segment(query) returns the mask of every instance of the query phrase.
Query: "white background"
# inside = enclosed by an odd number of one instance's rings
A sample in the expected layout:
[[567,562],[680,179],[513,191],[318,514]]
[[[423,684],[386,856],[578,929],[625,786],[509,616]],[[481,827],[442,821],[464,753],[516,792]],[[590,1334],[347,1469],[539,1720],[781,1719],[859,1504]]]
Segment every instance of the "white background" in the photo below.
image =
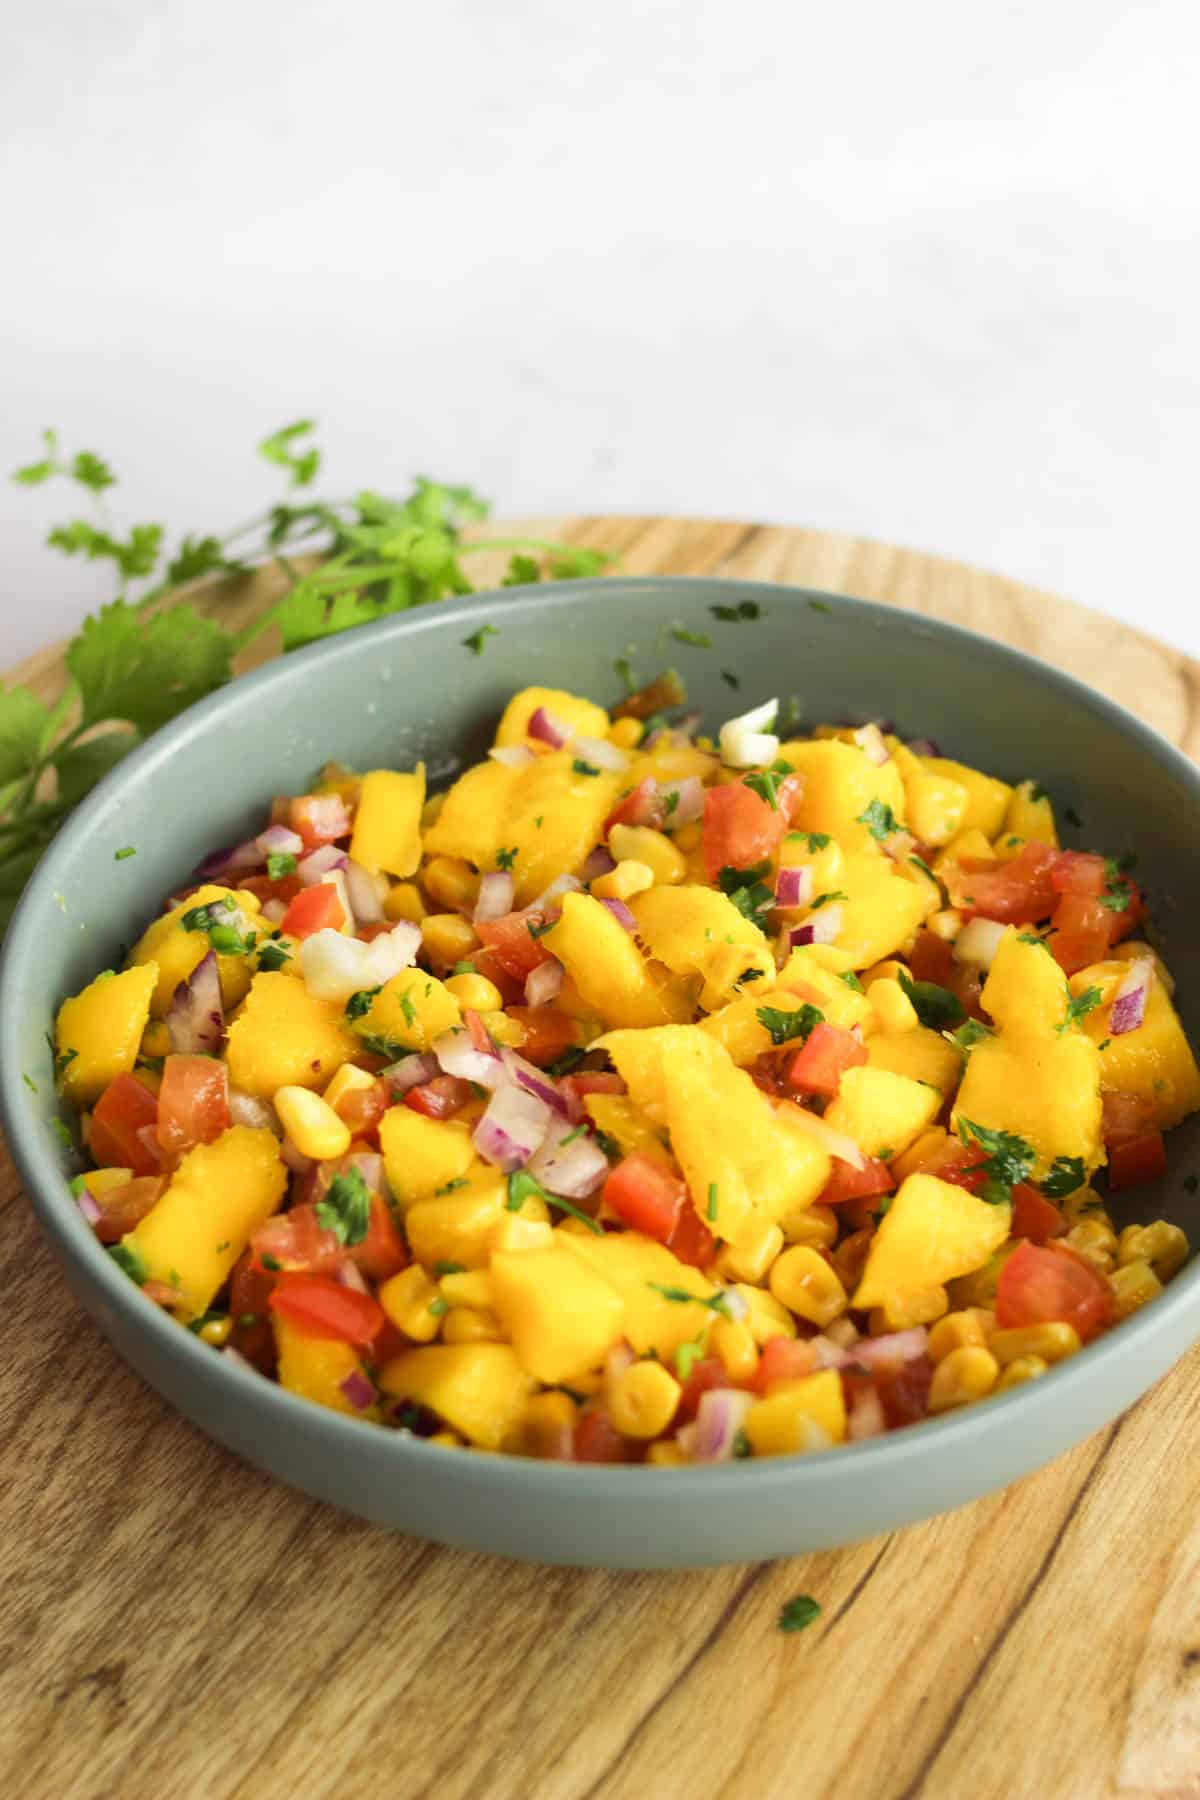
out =
[[[0,35],[4,274],[0,283],[0,447],[5,467],[33,457],[43,424],[116,462],[118,515],[219,531],[273,495],[251,447],[268,429],[307,412],[320,418],[330,489],[400,488],[416,469],[478,484],[503,511],[639,510],[735,515],[847,529],[953,554],[1073,595],[1200,652],[1191,549],[1200,449],[1200,244],[1197,219],[1199,15],[1185,0],[884,0],[597,0],[366,0],[94,0],[5,9]],[[107,592],[97,575],[41,548],[68,495],[5,487],[0,502],[0,657],[5,663],[61,632]]]

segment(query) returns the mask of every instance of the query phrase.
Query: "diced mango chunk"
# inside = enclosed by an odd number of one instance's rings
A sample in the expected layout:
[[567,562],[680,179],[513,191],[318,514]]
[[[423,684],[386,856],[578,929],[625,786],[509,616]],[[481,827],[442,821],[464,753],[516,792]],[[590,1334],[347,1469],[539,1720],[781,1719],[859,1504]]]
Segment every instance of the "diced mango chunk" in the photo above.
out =
[[890,1071],[937,1088],[944,1098],[953,1093],[958,1084],[963,1065],[963,1055],[939,1033],[927,1027],[919,1026],[912,1030],[897,1032],[879,1031],[865,1039],[869,1066]]
[[402,1104],[389,1108],[380,1122],[380,1140],[389,1186],[399,1206],[406,1208],[435,1194],[439,1188],[464,1178],[476,1159],[469,1125],[457,1119],[431,1119]]
[[1035,1153],[1033,1180],[1041,1180],[1058,1158],[1081,1159],[1089,1173],[1104,1160],[1101,1131],[1100,1060],[1095,1044],[1076,1028],[1061,1036],[1043,1036],[1010,1028],[971,1050],[955,1104],[954,1122],[964,1121],[1014,1134],[1031,1145]]
[[[178,906],[153,922],[129,955],[129,963],[140,966],[154,961],[158,972],[151,1010],[154,1017],[164,1017],[179,984],[184,983],[211,948],[206,931],[184,929],[182,921],[187,913],[221,900],[232,901],[244,919],[256,922],[261,909],[255,894],[209,883],[201,886]],[[240,1003],[250,986],[252,969],[248,957],[238,954],[221,954],[217,958],[223,1000],[227,1013]]]
[[942,1107],[942,1092],[906,1075],[868,1064],[844,1071],[837,1094],[826,1111],[825,1120],[830,1127],[851,1137],[871,1157],[890,1157],[902,1152],[933,1122]]
[[994,839],[1002,828],[1013,790],[1009,784],[964,764],[942,757],[920,757],[926,771],[946,777],[962,786],[967,792],[967,808],[960,823],[960,831],[978,827],[988,839]]
[[610,726],[608,714],[598,704],[564,690],[533,686],[519,691],[508,703],[498,725],[495,742],[498,747],[525,744],[534,713],[541,709],[571,737],[579,735],[600,739],[608,738]]
[[1021,933],[1010,927],[1001,939],[981,995],[981,1004],[997,1026],[1056,1037],[1066,1018],[1068,995],[1066,977],[1048,949],[1030,933]]
[[434,1345],[411,1350],[385,1365],[379,1377],[380,1388],[392,1398],[411,1401],[428,1408],[474,1445],[493,1452],[502,1449],[515,1437],[533,1383],[510,1345],[497,1343],[478,1342],[449,1345]]
[[56,1049],[62,1092],[70,1103],[81,1108],[91,1106],[116,1075],[133,1071],[149,1016],[151,999],[158,979],[158,965],[150,961],[120,973],[102,975],[60,1007],[56,1025]]
[[666,1024],[673,1017],[687,1017],[691,1012],[680,996],[673,1000],[655,980],[632,935],[597,898],[582,893],[565,893],[559,922],[545,935],[544,943],[564,965],[584,1003],[609,1025],[620,1027],[646,1027]]
[[354,1030],[359,1038],[379,1047],[379,1052],[398,1059],[406,1054],[426,1051],[435,1039],[461,1023],[462,1015],[458,1001],[441,980],[422,969],[414,967],[403,970],[388,981],[374,997],[367,1012],[354,1022]]
[[[699,1271],[682,1263],[663,1245],[630,1231],[597,1235],[559,1230],[554,1236],[562,1249],[605,1277],[623,1299],[622,1334],[640,1356],[654,1352],[668,1361],[682,1343],[696,1340],[711,1323],[715,1315],[701,1303],[716,1291]],[[695,1305],[665,1296],[663,1288],[697,1295]]]
[[232,1085],[256,1097],[270,1099],[280,1087],[291,1084],[322,1090],[337,1069],[362,1047],[347,1025],[340,1005],[312,997],[303,981],[282,972],[263,971],[255,975],[247,999],[229,1028],[226,1058]]
[[494,1308],[524,1370],[548,1385],[566,1382],[597,1367],[622,1334],[625,1306],[620,1293],[604,1275],[573,1254],[564,1243],[550,1248],[493,1253],[490,1260]]
[[377,1405],[355,1406],[341,1384],[356,1375],[368,1380],[364,1366],[354,1346],[340,1340],[309,1335],[280,1313],[273,1313],[272,1318],[278,1354],[278,1378],[281,1386],[300,1397],[335,1411],[377,1423],[381,1414]]
[[747,1412],[744,1429],[754,1454],[761,1456],[785,1455],[824,1449],[845,1440],[846,1416],[841,1379],[836,1370],[825,1370],[811,1376],[778,1385],[768,1396],[753,1403]]
[[1070,984],[1077,993],[1091,986],[1100,986],[1105,1002],[1082,1019],[1082,1031],[1099,1046],[1101,1087],[1139,1096],[1152,1104],[1154,1128],[1168,1131],[1200,1106],[1200,1071],[1165,983],[1157,975],[1150,983],[1141,1026],[1115,1037],[1111,1033],[1112,1004],[1117,988],[1129,971],[1129,962],[1116,959],[1081,971]]
[[906,1295],[923,1293],[982,1267],[1008,1236],[1012,1208],[1006,1205],[991,1205],[962,1188],[919,1172],[906,1177],[873,1238],[863,1275],[851,1303],[857,1309],[885,1306]]
[[889,809],[898,824],[904,824],[905,798],[901,776],[893,759],[877,765],[859,746],[830,739],[818,740],[789,740],[780,746],[780,758],[804,776],[804,788],[798,808],[793,811],[793,826],[804,831],[833,835],[846,851],[875,848],[876,840],[863,817],[876,802]]
[[369,771],[362,779],[350,851],[351,858],[369,870],[405,879],[417,870],[421,856],[421,815],[425,800],[425,764],[419,764],[411,774],[387,770]]

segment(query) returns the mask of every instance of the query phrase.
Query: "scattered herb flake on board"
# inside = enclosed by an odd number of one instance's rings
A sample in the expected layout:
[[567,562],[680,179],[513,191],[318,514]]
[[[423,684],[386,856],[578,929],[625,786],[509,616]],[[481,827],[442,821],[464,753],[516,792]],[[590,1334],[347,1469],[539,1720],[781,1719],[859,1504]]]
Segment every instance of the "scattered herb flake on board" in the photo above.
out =
[[487,637],[498,635],[498,628],[491,625],[485,624],[467,637],[462,640],[462,645],[470,650],[477,656],[482,655]]
[[821,1615],[822,1608],[810,1595],[799,1595],[786,1602],[781,1609],[778,1620],[778,1629],[785,1633],[794,1633],[802,1631],[810,1625]]

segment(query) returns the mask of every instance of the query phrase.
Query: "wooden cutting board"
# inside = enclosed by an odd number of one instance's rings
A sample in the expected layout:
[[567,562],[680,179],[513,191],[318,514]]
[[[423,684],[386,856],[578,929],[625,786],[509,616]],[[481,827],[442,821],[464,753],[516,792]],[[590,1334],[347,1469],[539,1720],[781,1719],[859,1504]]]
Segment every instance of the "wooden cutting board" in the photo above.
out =
[[[201,1436],[137,1381],[75,1304],[38,1234],[6,1154],[0,1161],[4,1314],[0,1368],[0,1763],[4,1796],[315,1800],[323,1795],[535,1800],[752,1796],[757,1800],[1098,1800],[1200,1793],[1200,1349],[1128,1414],[1049,1469],[952,1515],[840,1552],[709,1572],[645,1575],[533,1568],[450,1551],[374,1529],[274,1484]],[[792,529],[670,519],[581,519],[523,522],[542,533],[619,552],[626,573],[720,574],[800,583],[902,604],[1014,643],[1093,683],[1200,758],[1197,666],[1130,628],[1016,583],[940,559],[861,540]],[[803,1592],[821,1603],[820,1620],[798,1636],[777,1630],[780,1605]],[[269,577],[212,598],[228,617],[252,616],[270,591]],[[11,673],[52,693],[63,676],[58,649]]]

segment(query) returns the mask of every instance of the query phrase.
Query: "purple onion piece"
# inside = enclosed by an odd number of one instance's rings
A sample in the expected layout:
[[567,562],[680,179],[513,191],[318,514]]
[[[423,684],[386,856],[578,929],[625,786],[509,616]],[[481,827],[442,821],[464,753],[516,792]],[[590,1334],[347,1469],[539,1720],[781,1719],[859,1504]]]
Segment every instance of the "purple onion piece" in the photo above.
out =
[[602,898],[600,903],[611,912],[624,929],[631,933],[635,933],[637,929],[637,922],[635,916],[624,901],[612,898]]
[[920,1326],[873,1338],[861,1338],[853,1347],[850,1359],[867,1367],[873,1367],[910,1361],[927,1353],[928,1333],[925,1327]]
[[288,854],[298,857],[303,853],[304,843],[300,835],[281,824],[276,824],[269,827],[259,835],[255,842],[263,856],[271,854]]
[[265,855],[254,840],[234,846],[224,847],[210,852],[197,867],[194,872],[199,881],[223,881],[229,877],[265,866]]
[[531,1007],[544,1006],[556,998],[561,990],[565,973],[563,965],[554,958],[540,964],[532,970],[526,980],[524,994],[526,1004]]
[[567,1101],[552,1078],[505,1046],[501,1051],[501,1057],[508,1076],[526,1092],[534,1096],[555,1113],[564,1118],[568,1116]]
[[587,884],[611,872],[617,865],[605,846],[597,846],[591,853],[581,868],[580,875],[582,883]]
[[433,1054],[423,1053],[406,1056],[382,1071],[382,1077],[387,1083],[392,1093],[399,1096],[435,1078],[439,1071],[438,1059]]
[[481,880],[474,916],[474,922],[486,922],[507,916],[514,908],[515,886],[512,874],[505,871],[496,871],[484,875]]
[[493,1094],[485,1112],[478,1122],[473,1133],[473,1142],[484,1159],[506,1172],[513,1172],[527,1164],[541,1144],[551,1120],[551,1110],[544,1102],[515,1083],[504,1083]]
[[315,886],[328,875],[346,869],[349,860],[346,852],[331,844],[325,844],[315,850],[298,864],[297,873],[304,886]]
[[1142,985],[1120,996],[1113,1002],[1109,1023],[1109,1035],[1113,1037],[1124,1035],[1140,1027],[1143,1023],[1147,994],[1147,985]]
[[561,749],[568,740],[569,728],[557,720],[544,708],[539,706],[530,717],[527,730],[529,736],[548,744],[554,749]]
[[177,987],[166,1016],[172,1051],[177,1054],[218,1054],[223,1043],[225,1028],[217,958],[213,951],[209,950],[186,980]]
[[603,1183],[609,1172],[608,1160],[592,1137],[574,1135],[577,1128],[565,1129],[556,1126],[552,1128],[529,1164],[530,1171],[548,1191],[569,1199],[585,1199],[594,1194]]
[[78,1209],[87,1223],[92,1226],[99,1222],[102,1216],[101,1209],[85,1185],[80,1190],[76,1198]]
[[727,1461],[733,1459],[738,1435],[744,1424],[746,1415],[755,1397],[744,1390],[713,1388],[702,1395],[697,1412],[691,1454],[697,1462]]
[[363,1371],[355,1369],[351,1371],[339,1384],[339,1390],[356,1410],[365,1410],[376,1403],[378,1396],[376,1389]]
[[779,869],[776,880],[775,895],[777,903],[783,907],[797,907],[809,904],[813,896],[813,872],[811,866],[806,865],[795,867],[783,867]]

